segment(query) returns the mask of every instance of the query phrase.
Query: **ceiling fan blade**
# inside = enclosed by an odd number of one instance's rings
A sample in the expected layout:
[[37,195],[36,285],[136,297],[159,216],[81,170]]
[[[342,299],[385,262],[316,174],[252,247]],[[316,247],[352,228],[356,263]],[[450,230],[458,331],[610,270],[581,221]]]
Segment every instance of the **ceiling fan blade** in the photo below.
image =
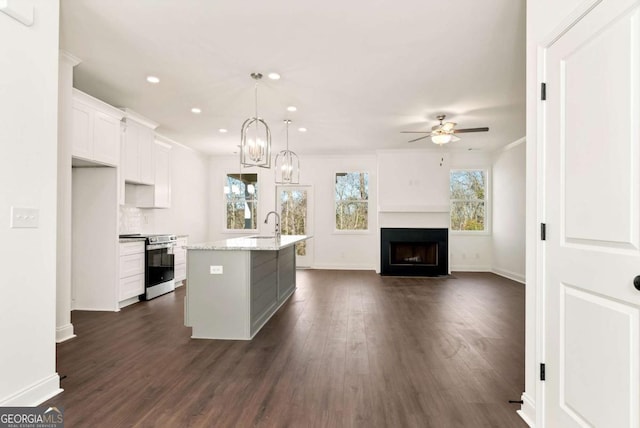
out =
[[424,136],[411,140],[408,141],[409,143],[414,142],[430,137],[430,135],[425,135],[427,136]]
[[478,127],[480,128],[475,128],[459,129],[452,131],[455,133],[460,133],[479,132],[484,132],[489,131],[489,128],[487,127]]
[[399,131],[402,133],[421,133],[430,134],[430,132],[428,131]]
[[460,141],[460,138],[454,135],[451,135],[451,141],[449,142],[455,142]]

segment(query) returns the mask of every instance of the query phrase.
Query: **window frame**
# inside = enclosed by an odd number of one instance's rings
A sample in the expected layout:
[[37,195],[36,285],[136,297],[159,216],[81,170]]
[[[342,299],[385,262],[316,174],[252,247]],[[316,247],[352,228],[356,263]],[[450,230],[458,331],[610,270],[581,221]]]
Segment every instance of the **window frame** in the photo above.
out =
[[[370,186],[371,173],[365,169],[359,169],[355,170],[349,169],[342,169],[340,170],[335,170],[332,175],[332,188],[333,210],[332,216],[333,218],[333,234],[340,235],[360,235],[372,233],[371,228],[371,214],[370,207],[371,209]],[[356,200],[342,201],[347,202],[351,201],[358,203],[367,203],[367,212],[366,229],[338,229],[335,218],[337,210],[338,202],[336,199],[336,178],[338,174],[359,174],[363,173],[367,174],[367,178],[368,188],[366,201],[360,200]]]
[[253,200],[256,204],[256,228],[252,229],[232,229],[228,228],[227,213],[227,203],[228,205],[227,194],[223,191],[227,184],[227,179],[229,175],[256,175],[256,186],[259,193],[260,190],[261,175],[257,172],[237,172],[234,170],[225,171],[223,176],[222,191],[223,202],[222,207],[223,214],[222,215],[222,231],[226,234],[244,234],[249,233],[254,234],[259,232],[260,225],[258,219],[260,203],[260,193]]
[[[491,201],[490,197],[491,187],[491,180],[490,169],[486,167],[467,167],[465,168],[450,168],[449,173],[449,233],[453,235],[482,236],[490,235],[492,219],[491,214]],[[485,179],[484,199],[452,199],[450,190],[451,186],[451,173],[457,171],[480,171],[484,173]],[[454,230],[451,226],[451,211],[453,206],[453,202],[484,202],[485,211],[484,230]]]

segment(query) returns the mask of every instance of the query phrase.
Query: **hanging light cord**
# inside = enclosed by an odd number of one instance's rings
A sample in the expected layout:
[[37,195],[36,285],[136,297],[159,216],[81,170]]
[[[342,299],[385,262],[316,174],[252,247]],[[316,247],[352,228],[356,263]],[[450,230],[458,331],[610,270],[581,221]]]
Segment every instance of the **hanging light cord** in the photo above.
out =
[[288,139],[289,135],[288,133],[290,121],[288,119],[286,122],[286,148],[287,152],[289,150],[288,145]]

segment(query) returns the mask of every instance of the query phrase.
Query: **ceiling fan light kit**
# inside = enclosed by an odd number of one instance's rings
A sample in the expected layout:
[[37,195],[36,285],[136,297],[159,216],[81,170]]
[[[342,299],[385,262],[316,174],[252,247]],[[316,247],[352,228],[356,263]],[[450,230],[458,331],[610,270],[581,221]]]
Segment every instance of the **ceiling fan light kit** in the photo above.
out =
[[431,132],[423,131],[401,131],[404,133],[422,133],[427,135],[408,141],[411,142],[415,142],[430,137],[433,143],[441,146],[448,143],[458,141],[461,139],[453,134],[459,133],[482,132],[490,131],[488,127],[460,129],[455,129],[456,123],[452,122],[443,122],[446,116],[444,114],[436,116],[440,123],[432,127]]
[[251,117],[244,121],[241,130],[241,143],[240,147],[241,165],[247,167],[256,166],[264,168],[271,168],[271,132],[266,122],[258,116],[258,99],[257,95],[258,91],[258,82],[262,77],[262,73],[251,73],[251,78],[255,80],[255,116]]
[[452,134],[442,133],[438,133],[440,134],[435,134],[431,136],[431,138],[432,142],[439,145],[448,144],[452,139]]

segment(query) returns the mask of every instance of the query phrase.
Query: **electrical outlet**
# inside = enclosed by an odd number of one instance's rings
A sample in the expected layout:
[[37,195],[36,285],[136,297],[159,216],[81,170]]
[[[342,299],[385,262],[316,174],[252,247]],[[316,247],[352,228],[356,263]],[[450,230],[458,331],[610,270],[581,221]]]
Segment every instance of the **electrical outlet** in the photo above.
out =
[[39,222],[39,209],[27,208],[11,207],[10,228],[38,228]]
[[210,274],[223,274],[223,266],[215,266],[211,265],[210,268]]

